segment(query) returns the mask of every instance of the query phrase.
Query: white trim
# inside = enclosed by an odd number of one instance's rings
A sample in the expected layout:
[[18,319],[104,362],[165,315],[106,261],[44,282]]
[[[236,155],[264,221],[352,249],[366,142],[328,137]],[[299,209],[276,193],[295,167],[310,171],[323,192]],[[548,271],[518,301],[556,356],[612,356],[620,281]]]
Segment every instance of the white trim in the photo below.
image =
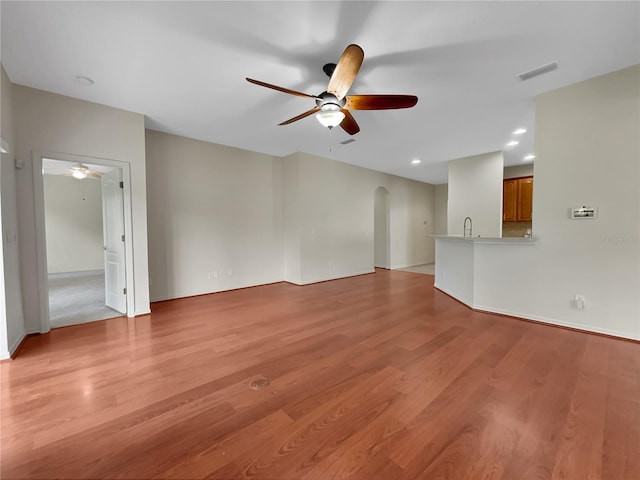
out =
[[573,323],[545,317],[530,315],[517,312],[478,305],[473,305],[474,310],[510,316],[527,320],[538,322],[545,324],[566,327],[582,331],[588,333],[596,333],[634,340],[640,340],[640,335],[635,337],[626,332],[613,329],[592,327],[591,326],[587,327],[581,324],[577,324]]
[[433,265],[436,263],[434,262],[419,262],[421,263],[402,264],[396,265],[389,267],[387,267],[391,270],[420,266],[425,265]]
[[24,333],[16,339],[9,347],[9,358],[15,353],[17,349],[20,345],[26,338],[29,335],[26,333]]
[[529,320],[548,325],[566,327],[588,333],[595,333],[618,337],[623,339],[640,340],[640,335],[636,336],[631,335],[627,332],[612,329],[592,327],[563,321],[556,319],[532,315],[476,304],[469,300],[451,292],[446,289],[434,284],[434,287],[474,310],[491,314],[505,315],[525,320]]
[[5,360],[10,359],[20,345],[27,337],[28,333],[24,333],[16,339],[11,345],[8,345],[8,351],[0,351],[0,360]]
[[42,157],[34,152],[32,160],[32,169],[34,193],[34,208],[36,251],[37,282],[36,286],[38,302],[39,318],[39,333],[46,333],[50,331],[50,316],[48,294],[48,274],[46,250],[46,235],[44,205],[44,185],[42,169]]
[[131,196],[130,163],[121,161],[94,157],[54,152],[32,151],[33,169],[35,229],[37,276],[37,287],[40,316],[40,328],[39,333],[47,333],[50,329],[46,243],[46,237],[44,211],[44,186],[42,170],[43,164],[43,158],[50,158],[77,163],[89,163],[119,168],[121,169],[124,186],[123,194],[124,200],[125,256],[127,298],[126,302],[127,308],[126,316],[135,317],[135,290],[133,264],[133,230]]
[[299,283],[288,281],[290,283],[297,285],[308,285],[328,281],[346,278],[362,275],[366,274],[375,273],[375,269],[371,269],[369,270],[352,273],[347,274],[343,274],[335,276],[325,277]]
[[455,294],[449,290],[440,286],[436,283],[434,283],[434,287],[441,291],[442,292],[448,295],[472,309],[476,308],[471,300],[468,299],[460,296],[459,294]]
[[[175,296],[167,296],[155,297],[152,299],[150,299],[150,303],[161,302],[173,300],[182,299],[206,295],[211,295],[221,293],[247,289],[281,283],[294,283],[289,281],[281,280],[276,280],[265,283],[251,284],[244,286],[234,287],[211,291],[206,291],[198,293],[192,293],[178,294]],[[144,314],[135,314],[138,315],[146,315]],[[150,311],[145,314],[152,313]]]

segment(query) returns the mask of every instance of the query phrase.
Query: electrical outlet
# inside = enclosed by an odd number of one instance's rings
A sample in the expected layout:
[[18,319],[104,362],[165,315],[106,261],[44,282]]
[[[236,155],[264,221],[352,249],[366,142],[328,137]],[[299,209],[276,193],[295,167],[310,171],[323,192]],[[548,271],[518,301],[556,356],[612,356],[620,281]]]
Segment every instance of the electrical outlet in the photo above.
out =
[[581,310],[585,308],[585,297],[582,295],[575,294],[574,300],[576,308]]

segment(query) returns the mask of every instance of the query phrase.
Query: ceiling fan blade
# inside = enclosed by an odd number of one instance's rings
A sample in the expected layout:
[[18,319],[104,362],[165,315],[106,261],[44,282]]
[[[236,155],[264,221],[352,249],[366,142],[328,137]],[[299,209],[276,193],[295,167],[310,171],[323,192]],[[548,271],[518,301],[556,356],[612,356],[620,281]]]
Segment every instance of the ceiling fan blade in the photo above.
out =
[[352,114],[346,109],[342,109],[342,111],[345,115],[345,117],[342,121],[340,125],[348,134],[352,135],[357,134],[360,130],[360,128]]
[[98,172],[94,171],[90,171],[88,174],[88,177],[96,179],[100,179],[102,178],[102,174]]
[[46,171],[47,174],[59,174],[70,173],[70,172],[69,168],[57,167],[58,166],[53,167],[47,166],[48,167],[43,167],[43,171]]
[[335,96],[340,100],[345,97],[355,78],[359,70],[364,58],[364,52],[360,46],[352,44],[346,48],[338,62],[334,71],[330,79],[327,91]]
[[254,84],[279,91],[285,93],[300,97],[317,98],[316,96],[292,90],[282,87],[271,84],[250,78],[246,78],[247,81]]
[[354,95],[346,97],[346,102],[344,108],[350,110],[379,110],[394,109],[409,108],[415,106],[418,100],[418,97],[411,95]]
[[315,107],[297,116],[283,122],[279,124],[280,126],[285,125],[287,125],[320,111],[320,107]]

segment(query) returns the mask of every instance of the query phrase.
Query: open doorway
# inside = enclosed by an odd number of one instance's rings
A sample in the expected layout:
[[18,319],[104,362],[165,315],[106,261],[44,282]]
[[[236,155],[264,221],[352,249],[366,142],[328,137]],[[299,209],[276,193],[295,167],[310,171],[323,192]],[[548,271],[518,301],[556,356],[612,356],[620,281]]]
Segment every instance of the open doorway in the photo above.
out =
[[89,163],[81,163],[42,157],[43,189],[47,280],[49,321],[52,328],[117,317],[127,313],[126,282],[124,202],[122,174],[121,167]]
[[390,269],[390,222],[389,220],[390,214],[389,193],[387,189],[383,187],[377,187],[374,193],[374,267]]

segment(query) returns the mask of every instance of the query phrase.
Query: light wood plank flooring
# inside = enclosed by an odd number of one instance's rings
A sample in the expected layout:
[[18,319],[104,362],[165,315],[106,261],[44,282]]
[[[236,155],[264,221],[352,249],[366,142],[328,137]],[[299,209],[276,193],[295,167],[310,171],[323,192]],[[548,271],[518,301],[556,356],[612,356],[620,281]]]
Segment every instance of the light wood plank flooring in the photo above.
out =
[[[386,479],[640,479],[640,344],[474,312],[433,288],[433,276],[382,269],[373,274],[301,287],[283,283],[154,304],[152,315],[133,319],[120,318],[65,328],[27,340],[16,360],[1,363],[1,478],[51,478]],[[265,377],[270,383],[262,390],[250,389],[251,381]]]

